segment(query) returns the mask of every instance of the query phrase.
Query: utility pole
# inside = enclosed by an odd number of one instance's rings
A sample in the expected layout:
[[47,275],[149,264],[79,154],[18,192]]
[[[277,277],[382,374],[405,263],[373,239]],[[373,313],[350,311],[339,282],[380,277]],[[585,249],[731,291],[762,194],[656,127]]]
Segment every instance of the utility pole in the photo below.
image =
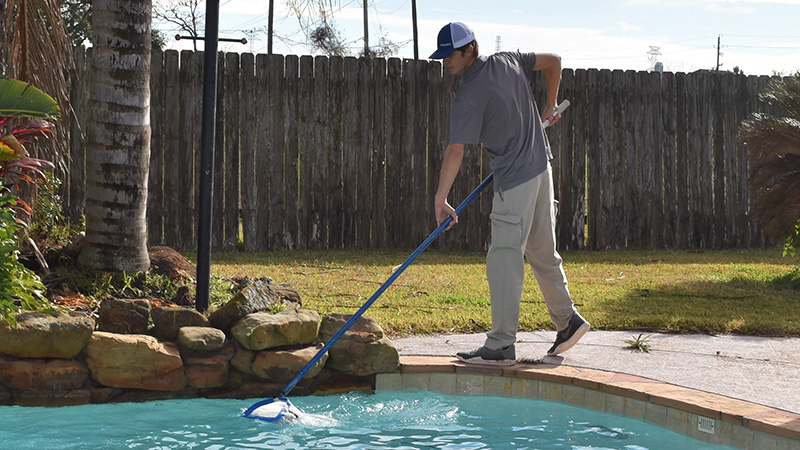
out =
[[[414,52],[414,59],[417,60],[419,59],[418,42],[417,16],[416,0],[412,0],[412,24],[413,30]],[[0,0],[1,1],[5,0]]]
[[364,56],[369,58],[370,53],[369,49],[368,26],[368,0],[363,0],[363,10],[364,32]]
[[717,56],[716,71],[718,72],[722,64],[720,62],[720,56],[723,54],[720,52],[721,46],[721,35],[718,35],[718,39],[716,48],[717,50]]
[[268,53],[270,56],[273,52],[273,26],[274,4],[274,0],[269,0],[268,21]]

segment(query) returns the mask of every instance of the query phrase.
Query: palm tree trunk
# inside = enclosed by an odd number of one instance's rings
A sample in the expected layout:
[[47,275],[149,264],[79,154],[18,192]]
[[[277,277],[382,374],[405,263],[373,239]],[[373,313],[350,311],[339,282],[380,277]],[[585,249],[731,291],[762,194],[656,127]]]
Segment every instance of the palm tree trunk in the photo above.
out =
[[83,266],[100,270],[133,272],[147,270],[150,264],[146,244],[146,209],[150,146],[149,104],[150,100],[149,80],[151,41],[151,0],[134,1],[124,0],[94,0],[93,5],[93,48],[90,75],[89,109],[91,113],[88,128],[86,171],[87,184],[85,245],[79,257],[79,263]]

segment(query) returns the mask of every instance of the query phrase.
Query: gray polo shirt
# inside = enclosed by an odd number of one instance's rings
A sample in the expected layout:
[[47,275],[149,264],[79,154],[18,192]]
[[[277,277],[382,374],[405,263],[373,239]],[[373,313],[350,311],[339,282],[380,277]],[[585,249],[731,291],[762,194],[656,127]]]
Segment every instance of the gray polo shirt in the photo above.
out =
[[491,158],[490,167],[494,174],[494,190],[508,190],[533,178],[546,170],[548,162],[552,157],[549,143],[543,130],[539,113],[530,88],[536,57],[535,53],[503,52],[488,56],[480,56],[471,67],[464,72],[463,79],[451,108],[451,132],[450,143],[473,144],[483,143]]

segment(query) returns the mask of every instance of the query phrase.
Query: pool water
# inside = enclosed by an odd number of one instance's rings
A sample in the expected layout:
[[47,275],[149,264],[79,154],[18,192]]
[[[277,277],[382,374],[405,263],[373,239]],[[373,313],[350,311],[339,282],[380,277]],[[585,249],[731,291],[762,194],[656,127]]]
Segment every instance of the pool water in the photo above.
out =
[[216,450],[249,449],[613,449],[627,450],[686,449],[722,450],[732,448],[708,444],[643,421],[548,401],[486,396],[448,395],[423,391],[402,391],[334,396],[293,397],[292,402],[308,415],[302,421],[271,423],[242,417],[241,412],[257,400],[229,400],[191,399],[49,408],[45,407],[0,407],[0,445],[6,450],[29,449],[193,449]]

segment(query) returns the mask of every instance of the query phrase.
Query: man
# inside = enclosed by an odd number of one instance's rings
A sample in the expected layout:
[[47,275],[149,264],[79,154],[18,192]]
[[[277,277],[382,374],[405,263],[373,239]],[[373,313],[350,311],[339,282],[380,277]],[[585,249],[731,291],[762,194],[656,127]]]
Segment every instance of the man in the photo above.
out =
[[[435,214],[439,224],[452,217],[451,227],[459,221],[447,198],[462,161],[465,144],[483,143],[491,158],[494,193],[491,217],[491,243],[487,255],[487,274],[490,290],[493,323],[483,346],[470,352],[456,353],[459,359],[468,363],[510,365],[516,361],[515,347],[526,258],[531,266],[541,289],[551,318],[558,330],[556,340],[547,353],[553,356],[570,349],[591,327],[576,311],[568,290],[561,258],[555,247],[555,203],[550,162],[552,155],[530,86],[534,71],[543,70],[547,86],[547,102],[543,112],[545,118],[555,114],[561,74],[560,56],[546,53],[499,53],[488,57],[479,55],[479,46],[471,29],[463,23],[455,22],[443,27],[438,36],[438,50],[431,55],[431,59],[443,59],[444,66],[454,75],[462,74],[462,81],[451,109],[450,142],[446,150],[435,199]],[[550,122],[556,123],[561,115],[556,115]]]

